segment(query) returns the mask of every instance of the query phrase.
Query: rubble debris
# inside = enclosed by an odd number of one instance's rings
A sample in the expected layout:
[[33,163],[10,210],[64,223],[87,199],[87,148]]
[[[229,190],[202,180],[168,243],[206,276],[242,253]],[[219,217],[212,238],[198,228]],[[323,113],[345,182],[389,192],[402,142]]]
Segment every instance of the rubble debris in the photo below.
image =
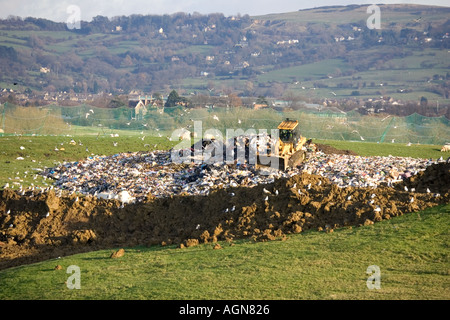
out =
[[284,171],[264,169],[257,170],[254,166],[248,163],[190,163],[176,164],[171,161],[171,153],[166,151],[157,151],[149,153],[134,153],[118,154],[107,157],[93,157],[81,162],[65,163],[57,167],[46,170],[42,174],[54,180],[54,188],[68,192],[94,196],[105,199],[122,199],[123,203],[141,202],[149,197],[161,198],[179,195],[207,195],[213,190],[223,188],[230,188],[239,186],[252,187],[262,184],[272,183],[275,179],[292,177],[303,172],[323,176],[340,187],[376,187],[382,184],[391,186],[424,171],[428,167],[437,162],[429,159],[419,159],[396,157],[365,157],[348,154],[326,154],[320,151],[314,152],[307,161],[298,167]]

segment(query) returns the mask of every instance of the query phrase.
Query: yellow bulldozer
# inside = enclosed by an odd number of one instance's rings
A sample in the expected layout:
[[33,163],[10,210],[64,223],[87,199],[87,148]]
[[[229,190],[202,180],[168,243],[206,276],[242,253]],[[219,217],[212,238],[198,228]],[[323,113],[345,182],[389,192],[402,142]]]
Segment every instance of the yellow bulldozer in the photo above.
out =
[[299,121],[287,119],[278,125],[279,134],[279,138],[275,145],[274,150],[268,148],[268,152],[264,155],[258,153],[256,168],[265,167],[269,167],[276,168],[283,171],[289,168],[295,168],[306,160],[307,156],[307,152],[309,148],[312,148],[312,141],[307,139],[301,135],[298,129]]

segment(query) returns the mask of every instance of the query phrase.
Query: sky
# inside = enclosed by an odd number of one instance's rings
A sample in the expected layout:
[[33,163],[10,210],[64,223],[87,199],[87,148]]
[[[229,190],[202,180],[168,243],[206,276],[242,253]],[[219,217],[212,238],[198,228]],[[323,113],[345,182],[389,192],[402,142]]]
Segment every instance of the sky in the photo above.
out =
[[[222,13],[226,16],[241,15],[249,14],[250,16],[274,13],[290,12],[309,8],[334,5],[365,4],[369,5],[374,3],[381,4],[404,3],[449,6],[449,0],[400,0],[394,1],[384,0],[319,0],[315,1],[293,0],[228,0],[224,1],[212,0],[0,0],[0,18],[4,19],[11,15],[18,16],[24,18],[28,17],[45,18],[53,21],[66,22],[73,14],[78,14],[83,21],[91,21],[93,17],[100,15],[110,17],[135,14],[170,14],[179,12],[192,13],[197,12],[202,14],[215,13]],[[73,11],[75,5],[77,11]]]

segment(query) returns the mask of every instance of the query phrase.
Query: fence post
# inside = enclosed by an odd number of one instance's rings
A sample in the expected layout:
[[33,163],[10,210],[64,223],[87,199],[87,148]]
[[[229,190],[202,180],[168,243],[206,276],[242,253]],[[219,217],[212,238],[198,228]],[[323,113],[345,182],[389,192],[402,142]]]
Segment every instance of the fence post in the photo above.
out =
[[395,117],[393,117],[388,125],[381,138],[380,143],[383,143],[387,134],[393,123],[395,119]]

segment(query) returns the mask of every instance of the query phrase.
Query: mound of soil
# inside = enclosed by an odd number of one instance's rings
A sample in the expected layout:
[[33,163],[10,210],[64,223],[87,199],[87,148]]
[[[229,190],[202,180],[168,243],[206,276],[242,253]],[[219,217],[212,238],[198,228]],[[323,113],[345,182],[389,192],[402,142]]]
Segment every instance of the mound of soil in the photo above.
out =
[[317,149],[321,151],[326,154],[335,154],[352,155],[356,156],[359,155],[355,152],[351,150],[341,150],[331,146],[323,144],[316,144]]
[[407,178],[403,183],[396,186],[397,189],[404,189],[405,185],[409,190],[414,190],[422,193],[429,192],[437,194],[441,192],[448,192],[450,189],[450,163],[439,163],[429,167],[423,172],[419,172],[417,175]]
[[[304,173],[288,179],[279,179],[273,183],[249,188],[243,187],[217,190],[206,196],[182,196],[163,198],[149,198],[144,202],[123,206],[118,200],[102,200],[90,196],[84,197],[73,196],[58,197],[52,192],[22,196],[8,189],[0,191],[0,269],[16,266],[89,251],[141,245],[174,244],[185,247],[222,240],[231,241],[242,238],[251,238],[257,241],[283,239],[288,235],[311,229],[329,231],[339,227],[368,225],[387,219],[449,202],[450,164],[440,164],[431,167],[419,176],[394,187],[364,188],[339,188],[324,177]],[[420,192],[429,182],[433,182],[433,192]],[[417,187],[415,192],[403,190],[405,185]]]

